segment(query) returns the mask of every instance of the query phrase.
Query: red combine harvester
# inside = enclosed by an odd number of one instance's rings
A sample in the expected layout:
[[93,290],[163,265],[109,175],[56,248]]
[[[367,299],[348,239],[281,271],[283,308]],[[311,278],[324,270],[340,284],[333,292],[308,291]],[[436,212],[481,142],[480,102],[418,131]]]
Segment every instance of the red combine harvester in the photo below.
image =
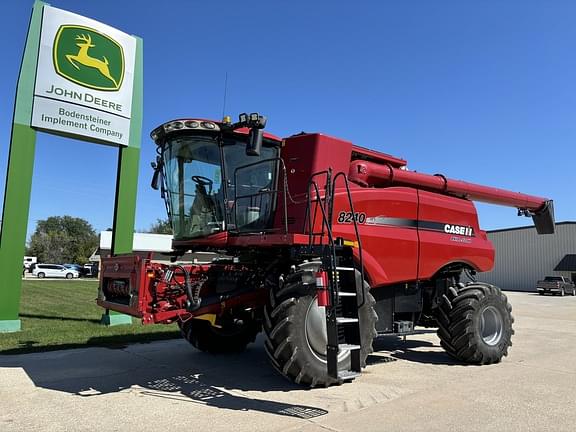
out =
[[[553,201],[408,170],[404,160],[325,135],[302,133],[283,139],[264,133],[265,116],[241,114],[238,123],[189,119],[167,122],[151,132],[158,151],[152,186],[162,192],[174,233],[172,265],[134,256],[116,256],[103,260],[98,305],[140,318],[144,324],[177,322],[184,338],[201,351],[214,353],[241,352],[264,328],[265,347],[273,366],[289,379],[306,386],[325,386],[353,379],[362,371],[376,335],[405,335],[413,333],[415,326],[435,326],[444,349],[453,357],[465,363],[486,364],[498,362],[507,354],[513,336],[511,306],[498,287],[478,282],[461,283],[463,272],[473,281],[475,273],[491,270],[494,262],[494,248],[479,224],[473,200],[516,207],[519,215],[532,216],[539,234],[554,233]],[[215,252],[210,264],[191,264],[177,261],[188,251]]]

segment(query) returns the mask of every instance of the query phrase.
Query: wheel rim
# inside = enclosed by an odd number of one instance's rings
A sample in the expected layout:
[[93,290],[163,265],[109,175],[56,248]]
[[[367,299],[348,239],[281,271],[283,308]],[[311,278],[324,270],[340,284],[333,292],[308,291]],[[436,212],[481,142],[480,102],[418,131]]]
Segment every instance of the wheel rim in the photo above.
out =
[[498,344],[502,338],[503,328],[503,321],[501,313],[493,306],[487,306],[482,312],[480,318],[480,328],[482,340],[489,346],[494,346]]
[[[316,296],[309,306],[306,314],[305,325],[306,340],[309,347],[314,356],[323,363],[326,363],[326,350],[327,340],[326,319],[325,308],[318,306],[317,298]],[[339,352],[338,361],[340,361],[348,355],[349,355],[349,350]]]

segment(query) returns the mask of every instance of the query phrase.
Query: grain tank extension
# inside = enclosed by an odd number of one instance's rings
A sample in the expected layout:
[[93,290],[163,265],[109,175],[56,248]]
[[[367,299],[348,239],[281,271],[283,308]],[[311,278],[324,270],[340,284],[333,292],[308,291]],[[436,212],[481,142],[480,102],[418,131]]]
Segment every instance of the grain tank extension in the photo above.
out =
[[[255,113],[242,115],[235,124],[227,118],[220,122],[194,118],[169,121],[151,133],[158,150],[152,185],[161,192],[174,233],[172,261],[160,262],[138,256],[119,256],[103,259],[98,305],[137,317],[145,324],[178,323],[183,337],[201,351],[218,354],[243,351],[262,330],[265,336],[265,348],[274,369],[302,386],[325,386],[349,381],[360,374],[377,335],[412,335],[416,326],[437,327],[441,344],[448,354],[463,363],[484,364],[498,363],[508,352],[513,334],[511,306],[498,287],[475,281],[475,273],[489,271],[494,265],[494,248],[479,224],[473,200],[518,208],[518,215],[531,216],[540,235],[554,232],[553,202],[548,199],[411,171],[405,160],[319,133],[302,133],[282,139],[264,132],[266,118]],[[188,252],[210,253],[210,259],[202,264],[183,260]]]

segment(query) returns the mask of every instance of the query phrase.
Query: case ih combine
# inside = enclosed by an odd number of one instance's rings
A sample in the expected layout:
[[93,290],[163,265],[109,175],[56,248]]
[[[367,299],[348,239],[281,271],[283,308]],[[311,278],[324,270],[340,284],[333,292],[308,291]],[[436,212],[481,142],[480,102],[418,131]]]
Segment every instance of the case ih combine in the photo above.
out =
[[[242,351],[264,329],[266,350],[274,367],[291,380],[306,386],[324,386],[354,379],[365,365],[374,337],[380,334],[411,334],[416,326],[437,326],[441,345],[450,355],[465,363],[486,364],[498,362],[507,354],[513,333],[511,307],[498,287],[478,282],[461,283],[461,275],[491,270],[494,262],[494,249],[478,222],[473,200],[516,207],[520,215],[532,216],[539,234],[554,232],[553,204],[551,200],[407,170],[406,161],[325,135],[304,133],[281,139],[263,132],[266,120],[258,114],[242,115],[237,123],[190,119],[167,122],[151,132],[158,149],[152,186],[161,190],[174,232],[172,265],[164,264],[135,256],[119,256],[103,259],[98,305],[140,318],[144,324],[177,322],[184,338],[201,351],[222,353]],[[177,263],[182,254],[189,251],[213,251],[219,255],[209,264]]]

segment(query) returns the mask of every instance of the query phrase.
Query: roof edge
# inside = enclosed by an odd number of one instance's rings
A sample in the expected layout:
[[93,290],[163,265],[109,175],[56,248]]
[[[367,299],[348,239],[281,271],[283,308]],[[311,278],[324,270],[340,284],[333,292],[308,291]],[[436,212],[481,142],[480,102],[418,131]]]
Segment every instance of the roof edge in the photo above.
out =
[[[507,228],[506,228],[491,230],[486,230],[487,233],[493,233],[500,232],[513,231],[527,229],[535,229],[535,225],[531,225],[529,226]],[[559,222],[555,223],[555,226],[566,225],[576,225],[576,221],[561,221],[563,222]]]

